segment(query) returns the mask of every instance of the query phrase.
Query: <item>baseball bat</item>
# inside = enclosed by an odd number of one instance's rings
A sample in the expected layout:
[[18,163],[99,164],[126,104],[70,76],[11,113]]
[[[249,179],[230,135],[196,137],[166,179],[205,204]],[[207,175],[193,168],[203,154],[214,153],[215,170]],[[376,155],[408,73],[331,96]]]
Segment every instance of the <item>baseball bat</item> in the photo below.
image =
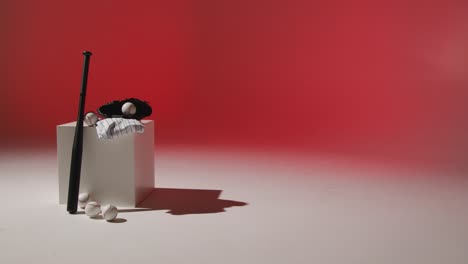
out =
[[79,103],[78,114],[76,125],[73,145],[71,157],[71,164],[70,169],[69,184],[67,206],[67,211],[71,214],[75,214],[77,211],[78,200],[80,181],[81,167],[82,161],[83,139],[83,130],[84,112],[86,93],[90,58],[92,54],[90,51],[83,51],[84,58],[84,62],[82,79]]

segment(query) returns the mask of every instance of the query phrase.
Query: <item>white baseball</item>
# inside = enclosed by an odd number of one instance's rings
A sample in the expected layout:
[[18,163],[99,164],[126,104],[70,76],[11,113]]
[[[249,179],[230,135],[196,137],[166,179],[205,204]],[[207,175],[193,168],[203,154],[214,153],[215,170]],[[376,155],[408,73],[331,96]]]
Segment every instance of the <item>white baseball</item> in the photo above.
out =
[[108,204],[110,205],[103,206],[102,208],[102,212],[103,216],[106,221],[110,221],[114,220],[117,216],[118,212],[117,208],[115,206]]
[[87,193],[81,193],[80,195],[79,193],[78,202],[79,206],[81,209],[85,209],[85,207],[89,199],[89,194]]
[[98,117],[94,112],[90,112],[86,114],[84,120],[85,125],[89,126],[93,126],[97,123],[98,119]]
[[124,115],[129,116],[134,115],[136,112],[136,107],[133,103],[129,102],[127,102],[122,105],[122,109],[121,110]]
[[94,217],[98,216],[101,212],[101,208],[100,204],[94,201],[90,201],[92,202],[87,203],[85,207],[85,213],[90,217]]

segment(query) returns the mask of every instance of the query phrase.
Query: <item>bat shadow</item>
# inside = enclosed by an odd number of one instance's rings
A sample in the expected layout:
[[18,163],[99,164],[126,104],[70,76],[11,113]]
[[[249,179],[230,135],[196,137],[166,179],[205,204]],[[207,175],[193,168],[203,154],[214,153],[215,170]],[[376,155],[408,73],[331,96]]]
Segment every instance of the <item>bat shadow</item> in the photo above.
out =
[[137,205],[137,208],[133,209],[123,209],[119,210],[119,213],[135,212],[157,210],[167,210],[167,213],[174,215],[203,214],[226,212],[224,209],[235,206],[246,206],[247,202],[220,199],[220,197],[222,190],[190,189],[160,188],[154,188],[150,195]]

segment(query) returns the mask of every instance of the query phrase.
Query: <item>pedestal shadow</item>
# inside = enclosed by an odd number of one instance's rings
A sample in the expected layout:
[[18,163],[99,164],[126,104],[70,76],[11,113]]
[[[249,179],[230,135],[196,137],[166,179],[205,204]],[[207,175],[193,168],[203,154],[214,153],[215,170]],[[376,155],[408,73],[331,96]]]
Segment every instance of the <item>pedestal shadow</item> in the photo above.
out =
[[167,213],[174,215],[199,214],[216,213],[225,212],[225,209],[234,206],[244,206],[248,203],[238,201],[218,199],[222,191],[222,190],[189,189],[158,188],[155,188],[147,198],[143,201],[134,209],[125,209],[119,210],[119,213],[144,211],[157,210],[168,210]]

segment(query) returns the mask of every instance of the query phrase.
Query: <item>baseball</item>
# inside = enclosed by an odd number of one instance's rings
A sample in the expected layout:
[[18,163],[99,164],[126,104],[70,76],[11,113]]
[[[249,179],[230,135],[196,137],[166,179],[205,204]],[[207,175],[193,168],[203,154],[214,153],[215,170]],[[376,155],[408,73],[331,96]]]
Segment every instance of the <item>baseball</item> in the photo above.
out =
[[89,112],[85,115],[84,122],[86,126],[94,126],[97,122],[98,120],[98,116],[93,112]]
[[86,203],[85,209],[85,213],[90,217],[94,217],[98,216],[101,212],[101,209],[100,204],[94,201],[92,201],[87,204]]
[[79,206],[81,209],[85,209],[85,207],[89,199],[89,194],[87,193],[83,193],[79,194],[78,200]]
[[135,114],[136,112],[136,107],[133,103],[129,102],[127,102],[122,105],[122,110],[121,108],[122,113],[126,116],[130,116]]
[[117,216],[118,212],[117,208],[115,206],[108,204],[110,205],[103,206],[102,211],[103,217],[106,221],[110,221],[114,220]]

